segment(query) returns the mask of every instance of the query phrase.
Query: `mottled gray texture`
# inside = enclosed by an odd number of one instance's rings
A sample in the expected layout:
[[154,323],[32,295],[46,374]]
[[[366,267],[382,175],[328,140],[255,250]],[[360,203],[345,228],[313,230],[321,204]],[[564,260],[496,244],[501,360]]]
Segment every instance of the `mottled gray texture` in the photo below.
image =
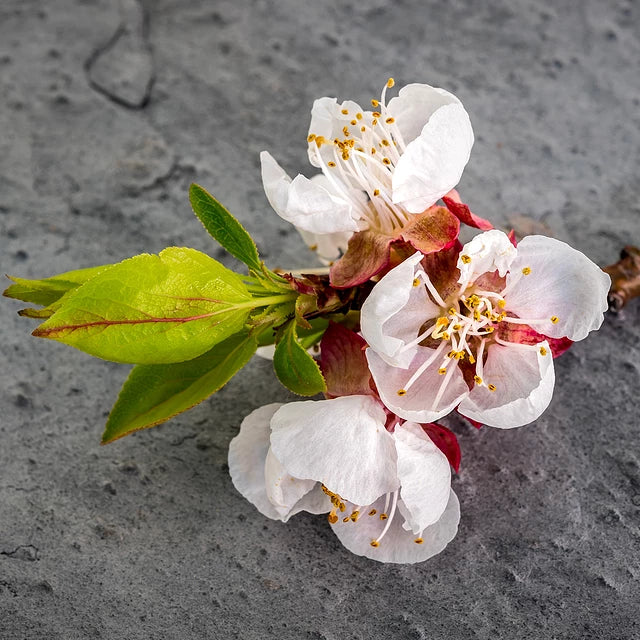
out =
[[[321,517],[300,515],[285,526],[265,519],[234,491],[226,469],[226,450],[244,415],[261,404],[290,398],[271,375],[269,362],[255,361],[214,398],[168,424],[100,448],[100,429],[127,371],[57,344],[29,338],[30,322],[16,317],[17,304],[5,300],[1,305],[0,432],[0,639],[7,640],[270,638],[287,639],[389,638],[435,640],[640,638],[640,462],[638,426],[640,306],[636,303],[557,362],[558,381],[552,406],[534,426],[505,432],[455,425],[463,450],[462,474],[453,481],[463,508],[459,535],[443,554],[419,566],[384,566],[346,553]],[[513,214],[525,214],[603,264],[614,262],[622,243],[640,241],[640,81],[640,6],[629,0],[553,2],[526,0],[457,1],[369,0],[352,3],[216,0],[149,0],[147,31],[131,1],[121,10],[111,0],[4,0],[0,5],[0,272],[36,277],[183,243],[232,263],[205,235],[190,211],[185,190],[194,179],[215,193],[250,228],[270,265],[300,267],[311,259],[293,230],[270,211],[261,189],[258,153],[267,148],[292,171],[307,170],[305,139],[312,99],[326,94],[368,101],[392,74],[399,83],[426,82],[455,91],[469,110],[478,138],[460,190],[477,213],[505,225]],[[127,100],[144,108],[125,108]]]

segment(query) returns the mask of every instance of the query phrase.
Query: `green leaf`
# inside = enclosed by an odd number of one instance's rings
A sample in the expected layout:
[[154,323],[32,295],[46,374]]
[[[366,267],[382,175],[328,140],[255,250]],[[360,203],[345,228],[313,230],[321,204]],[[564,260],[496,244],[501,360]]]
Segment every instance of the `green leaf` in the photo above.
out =
[[231,254],[257,273],[262,271],[261,263],[256,245],[249,234],[235,217],[231,215],[225,207],[214,198],[203,188],[196,184],[191,184],[189,191],[190,201],[194,212],[205,228],[215,240]]
[[326,318],[318,317],[309,321],[310,328],[306,329],[298,326],[297,329],[298,341],[306,350],[319,343],[323,335],[329,326],[329,322]]
[[101,358],[118,362],[141,364],[160,364],[190,360],[206,352],[219,342],[242,330],[250,310],[261,303],[254,301],[239,276],[208,256],[193,249],[170,247],[155,255],[143,254],[126,260],[97,275],[69,295],[59,309],[32,333],[36,336],[54,339]]
[[14,283],[3,292],[4,296],[35,304],[48,306],[59,300],[64,294],[77,288],[99,274],[112,267],[114,265],[103,265],[99,266],[66,272],[46,279],[34,280],[8,276]]
[[133,368],[110,414],[102,438],[102,444],[111,442],[132,432],[157,425],[201,402],[224,386],[249,360],[255,351],[257,346],[254,338],[245,332],[228,338],[198,358],[186,362],[163,365],[139,365]]
[[299,342],[296,333],[296,324],[293,320],[285,329],[281,339],[277,344],[273,360],[274,369],[278,378],[283,385],[298,395],[307,396],[315,395],[326,390],[326,385],[318,365],[313,358]]

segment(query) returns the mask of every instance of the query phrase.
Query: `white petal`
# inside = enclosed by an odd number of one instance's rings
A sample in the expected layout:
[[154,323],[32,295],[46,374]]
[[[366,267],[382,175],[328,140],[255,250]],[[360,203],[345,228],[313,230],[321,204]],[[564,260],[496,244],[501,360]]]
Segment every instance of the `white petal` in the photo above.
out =
[[230,441],[228,459],[229,469],[232,481],[237,490],[248,500],[264,515],[273,519],[281,519],[281,515],[267,497],[265,482],[265,461],[269,450],[270,420],[273,415],[283,404],[273,403],[259,408],[250,413],[242,422],[238,435]]
[[326,265],[332,263],[341,257],[347,251],[348,242],[352,235],[352,232],[344,232],[325,234],[316,234],[301,229],[297,229],[303,240],[312,251],[314,251],[322,263]]
[[408,144],[395,168],[392,180],[392,197],[394,203],[403,204],[410,213],[420,213],[433,204],[457,185],[469,158],[474,139],[469,117],[462,105],[453,103],[443,106],[436,110],[424,126],[420,135]]
[[[469,391],[461,372],[454,360],[447,365],[452,368],[449,379],[445,381],[446,376],[439,375],[438,370],[448,351],[443,351],[427,368],[410,388],[405,395],[398,395],[398,391],[405,389],[409,380],[422,364],[435,355],[436,350],[419,346],[417,353],[407,370],[394,367],[385,362],[371,348],[366,351],[367,360],[382,401],[388,409],[404,419],[420,423],[432,422],[451,412],[466,395]],[[444,383],[444,391],[436,403],[438,392]]]
[[[489,347],[483,373],[484,385],[474,387],[467,398],[462,401],[458,409],[463,415],[487,425],[500,428],[513,428],[527,424],[537,419],[549,405],[552,397],[555,379],[553,361],[549,344],[545,341],[534,347],[521,345],[509,346],[494,344]],[[495,385],[496,389],[493,393],[487,387],[488,383]],[[543,348],[546,355],[541,355],[540,348]]]
[[422,326],[428,319],[436,317],[439,313],[439,308],[429,300],[424,284],[413,287],[415,272],[423,256],[418,252],[388,272],[374,287],[362,306],[361,315],[361,331],[368,344],[389,364],[406,368],[416,354],[417,346],[402,352],[404,345],[417,337]]
[[288,471],[295,477],[316,480],[344,499],[360,505],[372,503],[378,496],[397,489],[396,455],[393,437],[385,430],[386,415],[380,403],[370,396],[348,396],[330,400],[297,402],[286,404],[278,410],[271,420],[272,431],[271,442],[274,453]]
[[493,229],[479,234],[463,246],[459,256],[457,266],[460,271],[459,282],[465,285],[472,282],[480,276],[486,273],[491,273],[497,270],[500,276],[505,276],[517,254],[517,250],[503,231]]
[[275,344],[269,345],[258,347],[255,353],[255,355],[261,358],[268,360],[273,360],[275,352]]
[[298,502],[308,493],[312,490],[317,483],[312,480],[304,480],[296,478],[290,475],[276,457],[271,449],[268,450],[264,467],[265,487],[267,497],[282,520],[286,522],[291,515]]
[[327,191],[323,186],[301,175],[296,176],[292,182],[289,177],[268,152],[264,151],[260,154],[263,184],[266,196],[276,213],[299,228],[315,233],[327,233],[355,231],[359,228],[351,216],[352,207],[350,203]]
[[405,518],[416,535],[440,518],[448,503],[451,486],[451,469],[447,458],[433,442],[420,425],[412,422],[407,422],[397,426],[394,433],[397,455],[398,476],[401,486],[400,496],[408,512]]
[[[459,503],[455,493],[451,490],[446,508],[438,521],[423,531],[423,544],[414,543],[416,537],[413,533],[404,529],[402,525],[403,518],[397,513],[378,547],[372,547],[370,543],[380,535],[385,525],[377,516],[362,515],[355,523],[351,522],[343,523],[341,519],[331,527],[343,545],[352,553],[382,562],[397,563],[412,563],[421,562],[441,552],[456,535],[460,516]],[[381,513],[384,506],[384,499],[380,498],[372,507],[377,509],[377,513]]]
[[448,104],[461,104],[457,97],[443,89],[434,87],[424,84],[413,83],[405,86],[399,90],[398,96],[391,99],[387,106],[388,113],[394,118],[402,136],[403,141],[406,145],[419,136],[424,126],[432,115],[441,107]]
[[[512,265],[511,273],[507,277],[507,287],[515,279],[520,279],[507,294],[507,309],[522,318],[542,321],[531,326],[539,332],[553,338],[567,337],[574,341],[584,339],[590,331],[598,329],[602,323],[607,306],[607,296],[610,285],[610,277],[582,253],[556,239],[536,235],[525,237],[518,245],[518,254]],[[521,270],[528,266],[532,273],[524,277]],[[549,319],[554,316],[560,319],[555,325]]]

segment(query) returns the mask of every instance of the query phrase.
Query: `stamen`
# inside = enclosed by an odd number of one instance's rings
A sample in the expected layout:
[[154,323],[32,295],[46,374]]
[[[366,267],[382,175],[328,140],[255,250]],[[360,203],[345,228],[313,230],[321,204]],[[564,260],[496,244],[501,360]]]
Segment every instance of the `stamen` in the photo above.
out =
[[417,544],[423,544],[424,541],[422,537],[419,537],[414,540],[414,542]]
[[531,274],[531,268],[527,266],[522,269],[522,274],[526,276]]
[[495,392],[496,390],[496,386],[494,384],[490,384],[486,387],[490,390],[488,391]]
[[557,324],[559,322],[559,318],[555,315],[551,317],[550,320],[552,324]]
[[342,109],[341,112],[342,114],[347,115],[349,114],[347,113],[349,113],[347,109]]
[[465,255],[460,256],[461,261],[465,264],[469,264],[471,261],[471,257],[465,254]]
[[390,88],[394,87],[395,83],[395,81],[393,77],[390,77],[387,82],[387,87]]
[[369,516],[373,516],[376,515],[377,511],[376,509],[371,509],[371,510],[368,514]]
[[445,375],[447,372],[447,368],[443,367],[442,366],[439,370],[438,368],[438,374],[441,375]]
[[405,389],[400,389],[397,391],[397,395],[400,396],[405,396],[407,392]]
[[375,99],[372,99],[371,102],[371,104],[374,108],[379,106],[379,101]]
[[[393,492],[393,497],[391,509],[388,520],[386,524],[384,529],[378,538],[372,541],[370,545],[377,547],[389,529],[395,513],[397,505],[398,497],[398,491]],[[376,543],[374,546],[374,541]]]
[[545,356],[548,354],[547,349],[544,347],[540,347],[539,351],[540,355]]
[[312,133],[308,135],[307,140],[309,143],[313,141],[316,137],[316,135]]
[[475,380],[476,384],[481,385],[483,384],[483,381],[481,377],[477,375],[474,376],[474,382]]

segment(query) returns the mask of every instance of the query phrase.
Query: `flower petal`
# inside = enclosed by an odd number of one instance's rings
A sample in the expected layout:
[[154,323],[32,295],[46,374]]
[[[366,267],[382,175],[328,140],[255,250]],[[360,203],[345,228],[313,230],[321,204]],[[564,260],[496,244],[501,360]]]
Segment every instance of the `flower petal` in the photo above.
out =
[[307,246],[315,253],[323,264],[328,265],[337,260],[346,252],[349,240],[352,235],[351,231],[323,234],[317,234],[297,228],[300,235]]
[[294,509],[299,501],[318,484],[312,480],[295,478],[289,474],[273,453],[271,447],[267,453],[264,467],[265,489],[267,497],[276,510],[282,521],[286,522],[290,516],[294,514]]
[[393,438],[385,429],[386,414],[380,403],[370,396],[348,396],[329,400],[296,402],[284,405],[276,412],[271,421],[271,443],[274,453],[289,473],[298,478],[316,480],[344,499],[360,505],[372,503],[378,496],[394,490],[398,487],[396,472],[396,456]]
[[420,425],[412,422],[405,422],[404,424],[396,426],[394,434],[397,454],[397,472],[401,487],[400,496],[408,512],[407,522],[416,535],[439,519],[447,506],[451,485],[451,470],[447,458],[433,442]]
[[422,326],[428,319],[436,317],[439,313],[439,309],[429,298],[424,285],[414,286],[415,271],[423,256],[418,252],[387,273],[374,287],[362,306],[361,315],[361,328],[363,336],[372,349],[385,361],[395,366],[408,367],[417,352],[418,346],[401,352],[404,345],[417,337]]
[[[537,419],[551,402],[555,379],[553,361],[549,345],[546,341],[534,347],[523,345],[504,346],[500,344],[494,344],[489,347],[482,374],[485,384],[475,386],[467,397],[460,403],[459,412],[469,418],[493,427],[504,428],[513,428],[527,424]],[[493,392],[488,389],[487,384],[493,384],[497,388]]]
[[281,519],[281,515],[273,504],[268,500],[265,482],[265,463],[270,444],[269,440],[270,432],[270,420],[275,412],[281,407],[283,403],[273,403],[258,408],[245,417],[241,424],[239,434],[231,440],[229,447],[228,462],[231,479],[236,489],[264,515],[272,519]]
[[355,231],[359,228],[351,215],[353,205],[330,192],[319,183],[298,174],[292,181],[289,177],[268,152],[264,151],[260,154],[262,169],[262,177],[265,193],[273,209],[283,218],[303,230],[321,234]]
[[462,222],[466,225],[484,230],[490,230],[494,228],[491,222],[472,213],[468,205],[462,202],[457,191],[454,188],[449,194],[445,195],[442,199],[445,205],[449,210],[454,215]]
[[[366,351],[369,366],[382,401],[388,409],[404,419],[420,423],[432,422],[449,413],[469,392],[461,371],[454,360],[449,362],[450,374],[442,376],[437,373],[447,352],[443,350],[404,394],[399,396],[398,391],[404,390],[414,373],[429,359],[434,357],[436,350],[419,346],[416,355],[406,370],[388,364],[371,348]],[[440,393],[441,385],[445,385],[442,393]]]
[[[438,521],[425,529],[422,534],[423,544],[415,544],[416,535],[402,527],[403,518],[396,514],[387,532],[378,547],[371,547],[371,541],[381,535],[384,525],[376,516],[363,515],[355,523],[339,521],[331,527],[342,544],[352,553],[382,562],[411,564],[424,561],[441,552],[456,535],[460,516],[459,502],[455,493],[451,490],[446,508]],[[372,505],[380,514],[384,507],[384,497]],[[401,502],[399,500],[400,509],[403,511]]]
[[430,117],[419,136],[409,143],[396,165],[392,179],[392,197],[394,203],[401,204],[411,213],[420,213],[433,204],[457,185],[469,158],[474,139],[469,117],[460,103],[442,105]]
[[494,229],[477,235],[469,242],[464,245],[459,256],[457,266],[460,271],[459,283],[465,286],[472,282],[485,273],[491,273],[497,270],[500,276],[505,276],[516,256],[517,252],[505,233]]
[[[507,297],[507,309],[525,319],[537,320],[533,327],[536,331],[553,338],[567,337],[574,341],[584,339],[589,332],[600,327],[608,307],[607,296],[610,285],[610,277],[582,253],[561,241],[543,236],[532,235],[526,237],[518,243],[517,257],[512,264],[511,272],[507,277],[507,285],[510,289]],[[528,266],[530,274],[523,277],[522,270]],[[552,316],[558,319],[555,325],[551,320]]]

